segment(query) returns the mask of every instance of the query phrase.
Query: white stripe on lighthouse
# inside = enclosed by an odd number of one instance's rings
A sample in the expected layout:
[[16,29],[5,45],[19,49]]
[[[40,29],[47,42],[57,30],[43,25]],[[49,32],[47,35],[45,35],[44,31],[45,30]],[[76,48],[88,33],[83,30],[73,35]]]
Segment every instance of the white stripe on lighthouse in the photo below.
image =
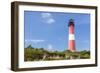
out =
[[75,40],[74,34],[69,34],[69,40]]

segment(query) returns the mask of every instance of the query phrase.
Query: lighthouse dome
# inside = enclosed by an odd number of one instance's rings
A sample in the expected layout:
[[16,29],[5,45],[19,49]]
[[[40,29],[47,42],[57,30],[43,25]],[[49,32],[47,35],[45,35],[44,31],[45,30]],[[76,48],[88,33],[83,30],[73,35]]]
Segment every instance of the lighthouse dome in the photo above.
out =
[[74,22],[74,20],[72,19],[70,19],[69,22]]
[[71,19],[70,18],[68,26],[72,26],[70,25],[74,26],[74,21],[75,20]]

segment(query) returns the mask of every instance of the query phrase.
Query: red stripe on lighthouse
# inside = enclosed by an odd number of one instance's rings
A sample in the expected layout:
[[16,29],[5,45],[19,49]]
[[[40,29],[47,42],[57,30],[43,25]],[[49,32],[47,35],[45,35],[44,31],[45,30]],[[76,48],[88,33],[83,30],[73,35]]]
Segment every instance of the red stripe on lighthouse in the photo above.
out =
[[71,52],[75,52],[75,41],[74,40],[70,40],[69,43],[68,47],[69,45],[69,49]]
[[72,24],[69,28],[69,32],[70,34],[74,34],[74,26]]

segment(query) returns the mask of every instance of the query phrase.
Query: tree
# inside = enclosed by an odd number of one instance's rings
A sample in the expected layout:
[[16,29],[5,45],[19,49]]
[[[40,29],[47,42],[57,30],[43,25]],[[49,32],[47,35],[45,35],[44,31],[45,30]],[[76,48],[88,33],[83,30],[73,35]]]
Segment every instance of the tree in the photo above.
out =
[[90,51],[89,51],[83,50],[85,51],[81,51],[80,54],[81,59],[85,59],[90,58]]
[[34,48],[30,45],[26,48],[32,49]]

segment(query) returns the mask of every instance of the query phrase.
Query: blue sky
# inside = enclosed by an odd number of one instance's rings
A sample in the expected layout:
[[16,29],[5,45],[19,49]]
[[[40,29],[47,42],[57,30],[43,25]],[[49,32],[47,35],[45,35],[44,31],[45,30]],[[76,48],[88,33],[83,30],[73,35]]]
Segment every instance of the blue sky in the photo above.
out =
[[24,37],[25,47],[26,47],[31,44],[33,47],[38,48],[44,48],[48,50],[53,51],[57,50],[58,51],[62,51],[68,49],[68,25],[69,19],[74,19],[75,27],[75,36],[76,50],[80,51],[81,50],[89,50],[90,48],[90,14],[76,13],[69,13],[53,12],[46,12],[30,11],[24,11]]

